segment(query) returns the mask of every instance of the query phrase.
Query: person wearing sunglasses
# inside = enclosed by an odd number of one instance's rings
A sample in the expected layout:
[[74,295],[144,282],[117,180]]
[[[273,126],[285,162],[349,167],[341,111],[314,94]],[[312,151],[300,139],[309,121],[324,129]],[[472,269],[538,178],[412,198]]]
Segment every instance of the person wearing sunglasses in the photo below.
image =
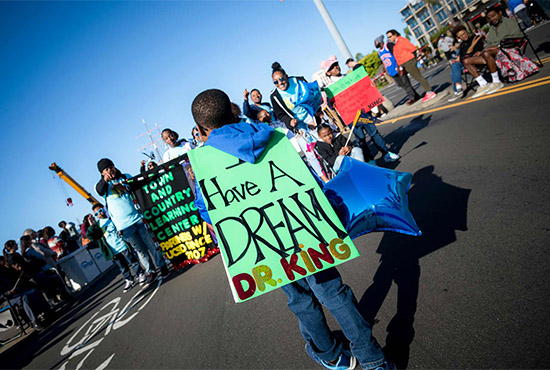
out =
[[109,218],[101,204],[94,204],[92,208],[97,221],[92,216],[89,221],[95,221],[87,228],[87,237],[91,240],[95,241],[99,246],[101,252],[104,256],[106,260],[113,260],[119,268],[125,282],[123,290],[124,293],[131,289],[136,283],[135,279],[130,269],[130,261],[129,252],[126,243],[119,234],[112,220]]
[[327,182],[328,178],[322,171],[320,163],[316,158],[312,148],[312,143],[317,142],[318,138],[316,131],[316,124],[314,119],[305,108],[297,103],[299,96],[298,80],[307,83],[304,77],[289,77],[285,71],[277,61],[272,64],[272,79],[275,87],[270,96],[273,112],[276,118],[284,123],[288,129],[296,135],[296,139],[309,165],[314,171],[323,181]]

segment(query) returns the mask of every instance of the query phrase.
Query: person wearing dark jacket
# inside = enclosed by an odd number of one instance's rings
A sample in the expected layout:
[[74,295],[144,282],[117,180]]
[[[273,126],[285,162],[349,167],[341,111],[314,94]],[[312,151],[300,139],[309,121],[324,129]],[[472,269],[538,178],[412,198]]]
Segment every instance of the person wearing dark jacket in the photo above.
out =
[[320,157],[336,172],[339,170],[343,157],[348,155],[364,163],[364,157],[362,149],[358,147],[353,147],[349,145],[346,145],[347,139],[344,135],[340,134],[334,135],[332,128],[329,125],[321,124],[318,129],[319,140],[316,145],[316,149]]
[[272,77],[275,87],[270,96],[274,114],[278,120],[284,122],[287,128],[296,135],[296,139],[309,165],[322,180],[327,182],[328,178],[323,172],[320,163],[316,158],[311,148],[311,144],[317,141],[318,138],[315,129],[316,124],[313,116],[302,106],[298,104],[299,88],[299,81],[308,83],[303,77],[289,77],[279,63],[274,62],[272,66]]

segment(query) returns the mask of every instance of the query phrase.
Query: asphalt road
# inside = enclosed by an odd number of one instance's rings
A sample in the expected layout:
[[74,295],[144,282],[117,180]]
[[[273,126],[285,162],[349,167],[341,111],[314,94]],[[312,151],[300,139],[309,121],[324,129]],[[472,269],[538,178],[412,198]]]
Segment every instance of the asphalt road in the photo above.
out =
[[[546,67],[526,81],[530,84],[543,80],[547,83],[524,89],[511,89],[500,95],[380,126],[380,131],[403,158],[391,168],[414,173],[413,184],[409,192],[410,207],[425,236],[415,238],[389,233],[371,233],[355,240],[362,256],[339,267],[346,283],[352,287],[366,316],[377,318],[373,333],[403,368],[550,368],[550,289],[550,260],[548,253],[550,234],[550,126],[550,78],[550,67]],[[137,287],[123,295],[121,279],[114,270],[74,303],[59,320],[43,332],[33,334],[0,354],[0,366],[4,368],[55,369],[94,368],[276,369],[318,369],[306,354],[296,319],[287,308],[285,295],[279,290],[241,304],[233,302],[220,256],[172,276],[165,282],[143,289]],[[532,31],[532,40],[547,53],[549,27]],[[329,323],[336,331],[337,325],[328,314]]]

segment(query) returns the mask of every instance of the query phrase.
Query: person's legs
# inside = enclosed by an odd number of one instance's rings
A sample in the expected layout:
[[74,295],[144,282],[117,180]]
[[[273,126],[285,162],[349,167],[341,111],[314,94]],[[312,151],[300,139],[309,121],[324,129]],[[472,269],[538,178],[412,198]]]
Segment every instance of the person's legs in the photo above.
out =
[[131,280],[132,278],[129,266],[127,259],[123,253],[124,252],[120,252],[113,257],[113,260],[119,269],[123,277],[123,279],[127,280]]
[[525,29],[533,25],[532,22],[532,21],[527,8],[525,8],[515,13],[521,20],[522,26],[521,24],[522,29]]
[[138,232],[143,242],[147,247],[149,251],[154,258],[157,266],[160,269],[165,268],[166,264],[161,252],[157,248],[151,237],[151,236],[142,220],[137,223]]
[[139,262],[141,266],[145,271],[146,274],[149,274],[153,272],[152,266],[153,264],[150,256],[148,252],[147,247],[143,242],[138,230],[137,223],[123,230],[122,234],[124,239],[131,245],[138,256]]
[[9,299],[10,304],[15,305],[20,305],[23,309],[30,321],[32,325],[36,324],[36,318],[29,304],[27,293],[19,296],[12,298]]
[[462,70],[463,72],[464,67],[461,62],[456,62],[451,65],[451,74],[453,85],[453,90],[456,92],[460,90],[457,85],[461,85]]
[[379,345],[373,336],[371,326],[364,318],[359,311],[356,299],[351,289],[347,285],[343,284],[339,273],[334,267],[304,278],[320,303],[327,307],[338,323],[347,339],[350,340],[351,351],[360,363],[363,369],[371,369],[384,364],[384,355]]
[[342,350],[342,344],[336,340],[326,322],[326,319],[321,306],[307,282],[306,279],[300,279],[281,288],[288,297],[288,308],[298,317],[300,331],[304,339],[311,347],[318,357],[326,361],[332,361],[338,358]]
[[358,147],[353,147],[350,154],[350,157],[354,159],[358,160],[362,162],[365,162],[364,154],[362,149]]
[[485,61],[488,66],[489,69],[492,74],[496,72],[497,72],[497,67],[496,63],[495,58],[498,52],[498,49],[488,49],[490,50],[486,50],[482,53],[482,57]]
[[374,123],[365,123],[367,124],[362,124],[361,129],[366,131],[367,133],[372,139],[375,145],[380,152],[384,155],[388,153],[387,145],[386,143],[378,131]]
[[433,90],[427,81],[421,74],[416,65],[416,58],[415,60],[414,58],[409,61],[404,63],[403,66],[408,73],[421,84],[425,90],[427,94]]

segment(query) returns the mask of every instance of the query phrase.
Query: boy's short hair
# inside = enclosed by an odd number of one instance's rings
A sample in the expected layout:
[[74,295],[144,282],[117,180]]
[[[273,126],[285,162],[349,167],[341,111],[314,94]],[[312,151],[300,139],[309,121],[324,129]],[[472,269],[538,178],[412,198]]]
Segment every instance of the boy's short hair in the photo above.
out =
[[191,107],[193,118],[197,124],[211,130],[233,123],[233,114],[230,99],[226,93],[218,89],[208,89],[197,95],[193,101]]

